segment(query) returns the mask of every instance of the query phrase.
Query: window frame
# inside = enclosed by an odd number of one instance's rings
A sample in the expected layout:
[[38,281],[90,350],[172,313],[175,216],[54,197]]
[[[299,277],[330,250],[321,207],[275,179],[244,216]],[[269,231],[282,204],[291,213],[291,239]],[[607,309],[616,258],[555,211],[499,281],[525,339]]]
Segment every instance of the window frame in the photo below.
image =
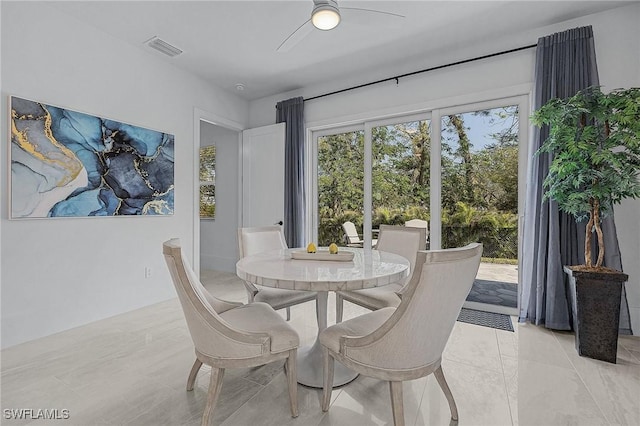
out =
[[[523,219],[526,178],[529,128],[528,119],[530,107],[530,93],[510,95],[458,102],[454,99],[442,101],[442,106],[419,109],[404,113],[397,112],[384,115],[361,116],[357,119],[346,123],[324,124],[316,127],[312,125],[307,128],[307,169],[312,171],[307,179],[307,226],[306,233],[311,241],[317,241],[319,220],[318,215],[318,150],[318,138],[324,136],[352,131],[364,130],[364,203],[363,232],[364,246],[369,248],[372,237],[372,208],[372,128],[419,120],[429,120],[431,132],[430,187],[430,249],[441,249],[441,196],[442,181],[441,176],[441,121],[443,116],[487,109],[497,108],[508,105],[519,105],[519,122],[518,185],[518,219],[520,229]],[[519,228],[518,247],[518,258],[521,259],[521,239]]]

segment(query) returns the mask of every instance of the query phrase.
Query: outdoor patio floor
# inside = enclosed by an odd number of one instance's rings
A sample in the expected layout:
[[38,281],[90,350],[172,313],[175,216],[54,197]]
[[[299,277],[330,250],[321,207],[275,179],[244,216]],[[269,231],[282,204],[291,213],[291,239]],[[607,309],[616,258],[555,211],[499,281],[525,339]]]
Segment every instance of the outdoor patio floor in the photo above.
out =
[[[479,304],[484,305],[490,305],[503,307],[509,309],[517,309],[518,287],[518,272],[517,265],[501,264],[482,262],[479,269],[475,282],[467,299],[466,307],[484,310]],[[485,310],[493,310],[489,308]]]

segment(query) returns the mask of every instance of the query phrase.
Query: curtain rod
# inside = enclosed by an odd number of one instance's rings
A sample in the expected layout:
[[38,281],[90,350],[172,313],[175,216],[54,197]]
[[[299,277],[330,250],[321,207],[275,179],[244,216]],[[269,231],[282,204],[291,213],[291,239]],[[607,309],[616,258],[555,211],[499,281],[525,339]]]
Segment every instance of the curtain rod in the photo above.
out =
[[473,58],[433,67],[412,72],[367,83],[331,92],[304,99],[305,102],[353,90],[381,83],[395,80],[398,85],[399,79],[410,76],[431,71],[445,68],[493,57],[506,54],[537,47],[537,44],[530,45],[481,56]]

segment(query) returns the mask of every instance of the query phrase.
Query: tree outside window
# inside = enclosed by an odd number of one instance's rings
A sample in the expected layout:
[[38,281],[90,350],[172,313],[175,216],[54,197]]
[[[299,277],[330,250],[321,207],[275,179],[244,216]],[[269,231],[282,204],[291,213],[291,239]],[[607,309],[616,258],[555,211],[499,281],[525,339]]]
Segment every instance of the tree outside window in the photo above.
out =
[[214,219],[216,206],[215,195],[215,159],[216,149],[215,145],[205,146],[200,148],[200,166],[199,170],[200,190],[200,217],[207,219]]
[[[518,190],[519,110],[517,105],[506,106],[446,115],[441,117],[441,246],[445,248],[462,246],[472,241],[483,241],[485,256],[497,259],[517,260],[518,236]],[[375,230],[380,224],[401,225],[412,219],[431,220],[430,204],[431,182],[431,122],[427,119],[371,127],[372,180],[371,191],[372,226]],[[318,137],[318,244],[323,245],[343,241],[342,222],[351,221],[361,231],[364,219],[364,183],[364,131],[354,131]]]

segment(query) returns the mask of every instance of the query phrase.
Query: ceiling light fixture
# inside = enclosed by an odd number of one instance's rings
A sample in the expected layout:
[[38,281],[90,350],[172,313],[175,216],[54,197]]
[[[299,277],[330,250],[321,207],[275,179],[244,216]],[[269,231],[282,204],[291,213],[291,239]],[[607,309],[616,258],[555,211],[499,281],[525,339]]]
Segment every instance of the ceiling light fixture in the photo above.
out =
[[330,0],[314,0],[314,6],[311,18],[312,24],[317,28],[321,30],[330,30],[334,28],[339,24],[341,19],[338,7],[336,1]]

